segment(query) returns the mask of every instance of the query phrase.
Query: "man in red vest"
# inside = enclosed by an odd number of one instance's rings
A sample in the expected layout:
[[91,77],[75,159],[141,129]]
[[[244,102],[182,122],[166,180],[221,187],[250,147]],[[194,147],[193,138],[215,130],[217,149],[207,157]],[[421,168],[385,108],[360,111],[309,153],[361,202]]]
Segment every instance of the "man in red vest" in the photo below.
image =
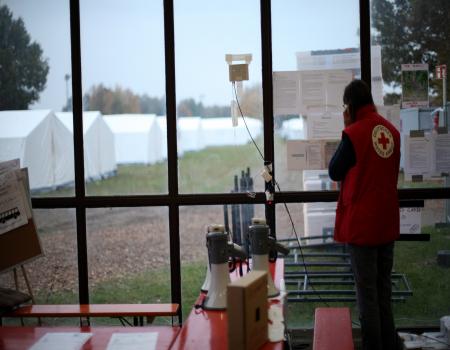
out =
[[331,179],[342,182],[337,208],[334,237],[335,241],[347,243],[354,275],[361,326],[363,349],[374,349],[381,350],[396,349],[397,339],[391,306],[391,274],[393,263],[394,241],[399,237],[399,209],[397,193],[397,185],[400,157],[400,134],[392,124],[377,113],[370,90],[362,80],[354,80],[345,89],[343,98],[344,104],[344,128],[340,144],[329,165],[329,174]]

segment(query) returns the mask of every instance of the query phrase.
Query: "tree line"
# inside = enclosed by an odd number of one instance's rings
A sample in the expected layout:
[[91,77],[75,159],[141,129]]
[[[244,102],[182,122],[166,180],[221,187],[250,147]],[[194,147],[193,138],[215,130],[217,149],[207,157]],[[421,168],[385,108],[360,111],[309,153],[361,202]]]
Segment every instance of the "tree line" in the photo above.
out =
[[[129,89],[125,89],[117,86],[113,89],[106,87],[102,84],[92,86],[92,88],[83,97],[84,110],[97,110],[105,114],[140,113],[162,115],[166,115],[166,103],[164,97],[151,97],[146,94],[140,95],[134,93]],[[177,105],[177,114],[182,117],[189,116],[216,117],[230,116],[231,110],[229,105],[214,105],[210,106],[204,105],[201,101],[197,101],[193,98],[181,99]],[[247,116],[258,117],[262,117],[262,93],[260,85],[256,85],[243,90],[240,99],[240,103],[243,114]],[[63,110],[71,110],[71,105],[66,105]]]

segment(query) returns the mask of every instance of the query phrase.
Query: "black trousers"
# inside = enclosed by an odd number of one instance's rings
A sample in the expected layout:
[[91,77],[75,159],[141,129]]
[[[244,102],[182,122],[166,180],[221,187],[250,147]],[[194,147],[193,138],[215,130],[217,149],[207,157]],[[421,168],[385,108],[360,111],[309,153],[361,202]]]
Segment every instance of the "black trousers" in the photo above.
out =
[[397,336],[394,323],[391,302],[392,287],[391,280],[391,273],[393,265],[393,260],[394,242],[385,245],[372,247],[364,246],[348,245],[355,282],[358,307],[361,326],[362,345],[362,349],[367,350],[392,350],[397,349]]

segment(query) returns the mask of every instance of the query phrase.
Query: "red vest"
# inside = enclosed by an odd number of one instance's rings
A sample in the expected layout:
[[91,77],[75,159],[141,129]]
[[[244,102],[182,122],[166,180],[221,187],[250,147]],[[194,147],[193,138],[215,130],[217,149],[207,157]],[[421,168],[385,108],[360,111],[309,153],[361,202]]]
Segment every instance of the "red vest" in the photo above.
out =
[[350,169],[341,183],[341,187],[336,214],[336,218],[334,238],[336,241],[369,246],[381,245],[395,240],[399,235],[399,209],[397,191],[397,182],[399,170],[400,152],[400,134],[392,124],[377,113],[375,107],[371,105],[363,106],[357,113],[356,121],[344,129],[344,133],[348,135],[354,147],[356,158],[356,164]]

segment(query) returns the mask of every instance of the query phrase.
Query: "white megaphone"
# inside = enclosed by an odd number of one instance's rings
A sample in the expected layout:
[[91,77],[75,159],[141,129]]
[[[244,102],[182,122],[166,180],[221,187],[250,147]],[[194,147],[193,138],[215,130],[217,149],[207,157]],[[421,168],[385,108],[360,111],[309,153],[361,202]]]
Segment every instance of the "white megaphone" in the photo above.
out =
[[277,296],[280,294],[279,290],[275,287],[272,276],[269,270],[269,250],[274,249],[285,255],[289,254],[289,249],[278,243],[274,238],[270,236],[270,229],[265,219],[257,218],[252,218],[252,224],[249,228],[249,238],[251,246],[252,270],[255,270],[267,272],[268,276],[267,280],[268,282],[268,296],[269,298]]
[[[209,258],[209,254],[208,253],[207,262],[207,267],[206,276],[204,282],[201,287],[201,292],[207,293],[210,287],[211,279],[211,274]],[[208,237],[208,233],[212,231],[212,227],[215,225],[211,225],[207,227],[206,241],[206,245],[208,248],[208,242],[207,244]]]
[[239,246],[233,243],[228,241],[228,234],[226,233],[223,225],[209,225],[207,236],[208,261],[210,272],[208,293],[204,301],[203,309],[222,310],[226,309],[227,299],[227,286],[230,281],[228,263],[228,258],[231,256],[245,259],[246,257],[245,251]]

